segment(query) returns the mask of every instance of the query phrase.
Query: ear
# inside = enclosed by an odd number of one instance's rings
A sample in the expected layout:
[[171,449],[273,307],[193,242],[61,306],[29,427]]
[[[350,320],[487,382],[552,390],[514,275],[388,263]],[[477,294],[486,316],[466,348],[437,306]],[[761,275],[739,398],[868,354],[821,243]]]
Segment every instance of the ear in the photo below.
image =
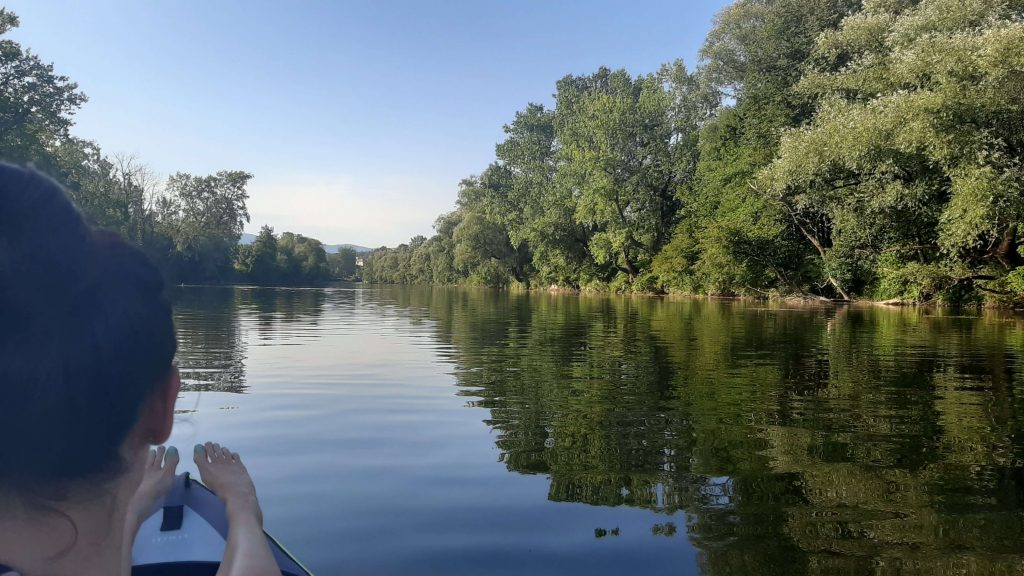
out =
[[156,387],[144,407],[139,424],[141,433],[141,439],[146,443],[153,445],[163,444],[169,438],[173,424],[175,403],[180,390],[181,382],[177,367],[173,367],[165,381]]

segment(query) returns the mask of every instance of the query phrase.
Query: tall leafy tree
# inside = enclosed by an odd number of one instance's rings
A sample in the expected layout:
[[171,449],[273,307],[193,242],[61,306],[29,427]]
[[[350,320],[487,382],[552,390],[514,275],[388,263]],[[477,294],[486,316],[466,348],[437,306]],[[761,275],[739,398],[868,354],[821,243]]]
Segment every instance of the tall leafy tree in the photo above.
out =
[[526,241],[514,241],[507,226],[516,216],[508,212],[512,185],[510,172],[498,164],[489,167],[481,176],[464,179],[461,183],[457,204],[461,216],[459,224],[451,231],[455,247],[454,266],[467,272],[474,282],[492,286],[505,286],[512,280],[526,287],[530,286],[532,274],[530,248]]
[[185,278],[200,280],[222,280],[225,272],[231,270],[234,253],[244,226],[250,220],[246,204],[248,197],[246,186],[252,175],[242,171],[221,171],[216,174],[202,177],[179,172],[169,178],[166,187],[167,195],[160,199],[157,207],[162,227],[174,243],[176,251],[175,258],[179,274]]
[[328,267],[332,278],[339,279],[349,279],[357,276],[357,259],[358,255],[354,249],[349,247],[340,247],[336,253],[328,255]]
[[279,276],[283,281],[290,284],[313,283],[328,279],[329,275],[327,257],[323,244],[318,240],[289,232],[284,232],[277,243],[277,264]]
[[606,281],[619,271],[634,280],[667,240],[678,208],[676,193],[677,182],[671,157],[672,127],[667,111],[671,101],[655,75],[633,79],[625,70],[613,71],[603,68],[591,76],[563,78],[557,85],[555,124],[559,158],[558,179],[572,194],[575,201],[574,220],[589,230],[588,248],[596,263],[604,269]]
[[592,275],[595,262],[589,248],[589,229],[575,220],[575,200],[571,190],[556,183],[556,176],[559,163],[556,153],[555,112],[539,104],[531,104],[515,114],[514,121],[504,127],[506,138],[496,146],[497,163],[487,170],[497,179],[502,178],[506,185],[493,187],[495,193],[490,196],[494,212],[501,218],[508,232],[510,241],[518,250],[528,250],[537,281],[543,284],[575,285],[584,277]]

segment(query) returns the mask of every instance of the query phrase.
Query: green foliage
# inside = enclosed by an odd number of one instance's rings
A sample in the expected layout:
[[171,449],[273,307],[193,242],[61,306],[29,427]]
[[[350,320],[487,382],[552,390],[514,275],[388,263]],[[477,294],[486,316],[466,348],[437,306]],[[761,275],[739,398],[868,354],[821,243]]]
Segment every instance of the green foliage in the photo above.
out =
[[1,37],[20,24],[16,15],[4,8],[0,8],[0,93],[0,150],[5,160],[21,163],[33,162],[47,169],[54,169],[57,164],[55,153],[59,144],[70,137],[68,131],[73,124],[72,115],[86,102],[86,97],[69,78],[54,73],[53,65],[44,63],[39,57],[12,40]]
[[347,247],[342,247],[335,253],[327,255],[327,263],[330,277],[335,279],[348,280],[358,278],[359,272],[357,265],[357,254],[354,249]]
[[459,195],[460,231],[440,238],[451,242],[454,281],[504,286],[514,278],[527,285],[557,285],[587,289],[739,295],[808,294],[845,300],[856,296],[924,302],[1015,304],[1023,299],[1019,227],[1024,215],[1024,42],[1024,5],[1018,0],[738,0],[718,14],[694,74],[677,62],[652,75],[637,77],[603,68],[590,75],[565,77],[557,83],[553,110],[532,104],[517,114],[496,151],[497,161]]
[[277,266],[281,282],[293,284],[310,284],[328,279],[329,272],[326,253],[321,242],[317,240],[289,232],[284,232],[278,240]]
[[173,281],[194,282],[223,281],[231,278],[234,253],[243,224],[248,221],[246,186],[252,175],[239,171],[223,171],[211,176],[201,177],[177,173],[162,186],[159,178],[135,157],[122,155],[107,156],[95,143],[70,136],[74,114],[87,100],[70,79],[54,73],[53,65],[45,63],[35,54],[2,36],[19,25],[18,17],[0,7],[0,159],[17,163],[31,163],[63,182],[88,221],[95,226],[114,230],[146,251]]
[[[696,146],[700,127],[717,103],[714,96],[678,61],[654,74],[635,78],[624,71],[601,69],[589,76],[567,76],[558,82],[553,111],[532,103],[505,128],[506,138],[496,149],[497,160],[480,175],[461,182],[455,223],[449,231],[441,231],[430,241],[446,247],[444,283],[458,282],[491,286],[539,286],[596,287],[636,291],[639,277],[646,289],[661,289],[650,271],[655,256],[669,240],[679,217],[681,188],[691,185],[696,168]],[[373,280],[390,282],[409,277],[414,283],[431,282],[429,275],[405,269],[425,248],[398,247],[392,251],[377,251],[372,258]]]
[[[678,61],[642,77],[602,67],[590,75],[567,76],[556,82],[553,108],[529,103],[507,126],[490,167],[460,183],[456,208],[436,221],[434,236],[369,253],[361,277],[371,282],[540,287],[729,295],[807,294],[843,300],[861,296],[922,302],[1019,304],[1023,301],[1019,228],[1024,215],[1024,4],[1019,0],[737,0],[718,15],[693,72]],[[106,156],[96,144],[70,136],[73,114],[86,101],[73,82],[3,35],[19,23],[13,14],[0,8],[0,156],[35,163],[63,180],[91,223],[116,230],[142,246],[175,280],[201,282],[237,279],[259,283],[310,283],[359,277],[353,252],[327,256],[318,240],[264,229],[254,245],[237,247],[246,213],[248,172],[224,171],[208,176],[173,174],[164,185],[134,157]]]
[[[1018,224],[1024,214],[1024,111],[1019,96],[1024,89],[1024,61],[1020,49],[1024,39],[1020,4],[982,0],[926,0],[899,4],[868,2],[863,13],[845,19],[839,29],[822,36],[817,46],[821,61],[843,63],[842,68],[823,67],[806,76],[797,89],[822,100],[811,124],[786,134],[777,158],[762,176],[766,195],[780,199],[798,223],[815,223],[813,234],[828,250],[822,252],[826,272],[836,284],[856,289],[878,274],[883,291],[910,295],[916,300],[932,294],[948,299],[960,299],[966,284],[984,292],[1008,297],[1012,291],[992,287],[1020,267]],[[892,252],[901,254],[903,271],[894,271],[888,258],[875,267],[875,255]]]
[[235,260],[235,269],[242,277],[258,284],[272,284],[279,278],[280,274],[278,268],[278,239],[274,234],[273,227],[264,225],[255,239],[251,244],[239,246]]
[[200,177],[184,173],[174,174],[168,179],[165,192],[155,204],[159,228],[175,243],[172,264],[177,276],[203,282],[227,280],[231,270],[235,251],[245,223],[250,219],[245,205],[248,197],[245,187],[253,175],[240,171],[222,171],[214,175]]
[[316,285],[335,279],[351,279],[357,275],[356,252],[350,248],[341,248],[337,254],[327,254],[322,243],[318,240],[289,232],[276,236],[272,227],[264,226],[251,244],[238,246],[235,256],[234,265],[237,279],[263,286]]
[[589,77],[566,77],[558,83],[555,123],[559,164],[557,176],[560,185],[572,191],[575,202],[574,220],[589,231],[588,249],[596,265],[606,270],[606,278],[618,271],[632,279],[647,266],[670,232],[677,209],[676,186],[670,152],[671,124],[668,113],[669,95],[654,76],[632,79],[625,71],[601,70]]
[[694,230],[690,221],[685,221],[677,227],[671,240],[655,258],[652,264],[651,279],[647,282],[654,282],[658,289],[673,293],[697,293],[699,289],[694,273],[694,266],[700,256],[697,238],[693,235]]

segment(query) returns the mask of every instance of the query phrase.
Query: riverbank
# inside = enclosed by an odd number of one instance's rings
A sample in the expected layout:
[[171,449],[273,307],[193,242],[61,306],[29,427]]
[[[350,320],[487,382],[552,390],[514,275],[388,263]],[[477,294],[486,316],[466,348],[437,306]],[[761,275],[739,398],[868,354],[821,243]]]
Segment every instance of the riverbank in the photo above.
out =
[[599,290],[592,288],[575,288],[552,285],[545,288],[526,288],[518,284],[502,288],[473,285],[447,284],[415,284],[369,283],[360,281],[337,280],[326,282],[295,284],[214,283],[198,284],[179,283],[174,286],[185,288],[194,287],[225,287],[279,289],[314,289],[347,288],[362,286],[438,287],[443,288],[484,290],[488,291],[560,295],[584,297],[589,296],[602,297],[621,296],[675,300],[701,300],[725,302],[768,302],[813,308],[818,307],[861,306],[891,308],[983,309],[1007,311],[1023,311],[1024,307],[993,301],[982,301],[967,303],[951,303],[933,299],[924,302],[896,299],[879,300],[855,297],[850,300],[831,299],[820,295],[804,294],[724,295],[713,295],[678,292],[630,291]]
[[986,308],[1010,310],[1017,310],[1022,308],[992,302],[962,303],[945,303],[936,299],[920,302],[903,299],[887,299],[881,300],[857,297],[847,300],[829,298],[825,296],[810,294],[722,295],[715,295],[678,292],[628,291],[599,290],[591,288],[574,288],[552,285],[546,288],[528,288],[516,287],[507,289],[519,291],[574,295],[624,295],[672,299],[726,301],[779,302],[797,305],[814,306],[830,306],[859,305],[889,307],[931,307],[954,308]]

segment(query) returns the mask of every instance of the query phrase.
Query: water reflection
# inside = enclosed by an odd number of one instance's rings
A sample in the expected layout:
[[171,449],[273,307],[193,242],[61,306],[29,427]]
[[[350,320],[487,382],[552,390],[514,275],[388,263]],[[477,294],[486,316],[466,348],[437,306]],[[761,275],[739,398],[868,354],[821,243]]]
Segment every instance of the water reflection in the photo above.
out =
[[[511,294],[482,291],[398,289],[397,304],[417,315],[426,311],[450,349],[458,387],[471,406],[487,409],[502,461],[510,471],[549,477],[549,500],[687,513],[687,535],[701,550],[701,568],[705,574],[821,574],[899,571],[917,573],[1016,573],[1024,568],[1024,481],[1019,364],[1022,339],[1021,321],[1012,317],[969,318],[943,312],[854,308],[811,310],[691,301]],[[653,536],[669,536],[676,531],[665,523],[652,526]],[[594,532],[604,538],[611,530],[601,527]]]
[[175,292],[175,322],[179,343],[179,351],[176,359],[182,379],[182,389],[187,392],[204,391],[215,391],[241,393],[246,390],[245,375],[246,348],[242,338],[236,290],[228,288],[198,289],[182,289]]
[[278,289],[240,288],[235,290],[236,298],[236,308],[252,322],[260,340],[275,340],[292,335],[306,336],[315,335],[327,300],[327,291],[316,289]]
[[[717,302],[503,293],[480,290],[387,287],[358,290],[187,289],[179,295],[176,318],[182,344],[179,359],[187,390],[246,391],[246,355],[257,358],[255,346],[318,344],[304,349],[306,368],[273,366],[290,378],[316,367],[314,382],[341,383],[394,371],[425,376],[432,370],[451,370],[458,395],[493,432],[498,461],[510,472],[546,479],[548,501],[584,504],[609,510],[609,523],[584,525],[590,544],[609,547],[635,536],[614,523],[627,518],[608,506],[649,510],[647,540],[692,545],[699,551],[699,570],[708,575],[750,574],[973,573],[1024,573],[1024,434],[1021,429],[1020,365],[1024,326],[1017,316],[966,317],[946,312],[864,308],[804,309]],[[423,418],[414,432],[389,422],[362,422],[368,437],[405,438],[443,429]],[[330,334],[351,351],[372,336],[382,349],[359,348],[361,373],[331,359]],[[373,471],[408,475],[410,485],[436,478],[436,469],[389,461]],[[426,347],[443,367],[405,366],[400,346]],[[392,387],[365,401],[381,411],[404,399],[388,394]],[[297,357],[271,347],[263,365]],[[331,396],[311,396],[309,402],[339,402]],[[451,481],[472,485],[455,470]],[[660,566],[671,567],[675,557],[666,556]],[[406,547],[423,539],[412,533]],[[448,527],[440,515],[430,521]],[[462,566],[455,558],[445,568]]]
[[[179,289],[175,294],[175,323],[179,340],[179,353],[176,359],[181,373],[183,390],[187,392],[206,391],[246,393],[246,367],[247,347],[260,344],[285,345],[291,340],[304,340],[317,337],[328,297],[328,291],[304,289],[225,288]],[[353,305],[353,291],[334,291],[333,302],[337,305]]]

